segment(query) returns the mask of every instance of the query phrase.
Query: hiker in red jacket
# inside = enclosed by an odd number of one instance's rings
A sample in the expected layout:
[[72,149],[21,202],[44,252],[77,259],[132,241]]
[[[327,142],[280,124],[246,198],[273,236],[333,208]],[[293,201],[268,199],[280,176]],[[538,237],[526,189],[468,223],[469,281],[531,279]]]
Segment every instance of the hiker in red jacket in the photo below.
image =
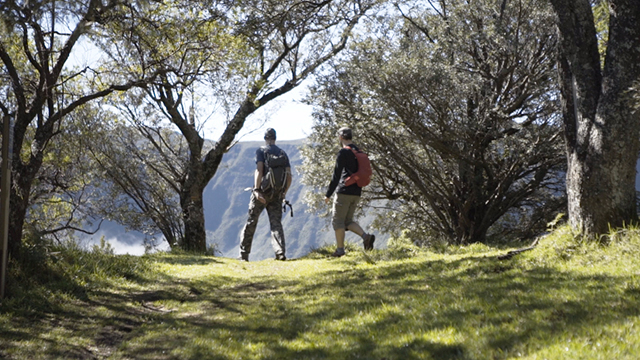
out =
[[375,239],[375,235],[366,233],[353,219],[354,214],[361,196],[362,188],[356,183],[349,185],[345,185],[345,180],[358,170],[358,163],[353,150],[360,150],[352,143],[352,129],[344,127],[338,130],[338,136],[342,148],[338,153],[336,160],[336,164],[331,182],[326,193],[325,203],[329,203],[331,197],[335,190],[336,194],[334,199],[332,213],[333,213],[332,224],[335,232],[337,247],[336,251],[331,256],[338,257],[345,255],[344,244],[346,229],[351,231],[362,237],[365,250],[372,250]]

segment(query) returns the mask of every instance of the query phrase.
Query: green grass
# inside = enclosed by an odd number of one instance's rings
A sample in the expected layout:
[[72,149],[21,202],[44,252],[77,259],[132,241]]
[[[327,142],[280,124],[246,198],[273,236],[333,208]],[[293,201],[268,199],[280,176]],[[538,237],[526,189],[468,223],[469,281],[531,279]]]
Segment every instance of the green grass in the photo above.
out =
[[[399,239],[388,248],[366,254],[351,244],[347,256],[338,259],[330,258],[331,248],[318,249],[305,258],[282,262],[271,260],[247,263],[225,258],[162,254],[140,258],[76,253],[49,265],[53,272],[66,274],[51,283],[31,285],[3,302],[0,314],[0,357],[8,359],[86,359],[95,358],[124,359],[521,359],[636,359],[640,357],[640,232],[632,229],[612,234],[605,245],[577,241],[566,227],[541,240],[537,248],[501,262],[495,257],[509,250],[477,245],[447,248],[441,254],[418,249]],[[86,262],[103,266],[84,266],[76,260],[84,255]],[[73,286],[63,284],[74,280]]]

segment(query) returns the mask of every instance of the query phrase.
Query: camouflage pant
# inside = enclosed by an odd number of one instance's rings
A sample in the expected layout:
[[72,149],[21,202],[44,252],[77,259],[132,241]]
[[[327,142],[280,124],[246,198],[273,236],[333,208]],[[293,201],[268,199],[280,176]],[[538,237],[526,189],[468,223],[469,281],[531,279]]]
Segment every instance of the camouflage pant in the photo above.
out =
[[260,215],[266,207],[269,218],[272,237],[271,242],[276,255],[285,254],[285,241],[284,232],[282,224],[282,200],[280,196],[273,199],[267,199],[266,205],[257,200],[254,193],[252,193],[249,207],[248,218],[246,223],[242,231],[240,249],[240,254],[247,257],[250,252],[254,235]]

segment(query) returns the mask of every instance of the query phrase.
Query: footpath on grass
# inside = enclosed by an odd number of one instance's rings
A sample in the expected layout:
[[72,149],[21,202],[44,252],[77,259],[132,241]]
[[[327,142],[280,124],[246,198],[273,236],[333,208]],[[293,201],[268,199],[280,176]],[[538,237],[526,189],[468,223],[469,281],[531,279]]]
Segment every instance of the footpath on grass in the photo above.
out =
[[[89,275],[81,265],[68,263],[63,269],[72,276],[74,270],[83,291],[40,288],[3,302],[0,314],[0,358],[12,359],[432,359],[636,359],[640,353],[640,289],[639,240],[635,233],[612,236],[606,246],[577,242],[565,228],[539,241],[536,248],[506,258],[500,257],[512,249],[499,249],[478,245],[450,248],[441,253],[428,252],[401,241],[391,242],[389,249],[365,253],[352,245],[346,257],[335,259],[330,257],[331,248],[319,249],[306,257],[283,262],[271,260],[247,263],[225,258],[164,254],[132,259],[113,256],[126,271],[93,269]],[[29,305],[26,296],[40,296]]]

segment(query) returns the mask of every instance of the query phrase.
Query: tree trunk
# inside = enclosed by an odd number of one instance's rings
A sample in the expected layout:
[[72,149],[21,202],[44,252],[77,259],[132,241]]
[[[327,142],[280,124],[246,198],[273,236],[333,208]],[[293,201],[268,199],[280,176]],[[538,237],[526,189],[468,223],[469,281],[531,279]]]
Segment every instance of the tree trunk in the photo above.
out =
[[247,117],[253,113],[257,108],[248,97],[240,107],[232,120],[227,126],[224,133],[216,144],[206,155],[203,161],[200,160],[203,140],[190,126],[184,126],[187,121],[174,115],[173,122],[177,123],[190,147],[190,160],[187,177],[181,185],[180,199],[184,224],[184,237],[181,243],[181,248],[185,250],[203,253],[207,251],[205,221],[203,203],[203,193],[206,186],[215,174],[222,160],[224,154],[232,144],[236,135],[241,129]]
[[181,203],[185,230],[182,245],[183,250],[203,253],[207,250],[206,237],[206,233],[203,203],[203,190],[194,190],[181,197]]
[[26,200],[22,200],[16,196],[14,191],[11,191],[10,200],[9,223],[10,223],[8,237],[8,253],[13,257],[20,257],[20,250],[22,246],[22,233],[26,215],[27,207]]
[[[10,222],[8,241],[9,241],[9,253],[14,257],[20,257],[20,250],[22,246],[22,236],[27,213],[30,203],[30,193],[37,174],[42,165],[43,152],[42,147],[36,145],[32,145],[32,149],[36,149],[35,154],[32,154],[28,163],[24,163],[20,157],[23,137],[13,143],[11,168],[12,176],[11,181],[10,204],[9,216]],[[14,139],[19,136],[23,136],[21,133],[17,134],[14,133]],[[42,142],[34,141],[33,144],[37,144]]]
[[574,228],[588,234],[602,234],[608,232],[610,227],[618,227],[637,221],[635,188],[636,164],[638,160],[640,119],[635,109],[631,89],[640,78],[640,4],[637,0],[610,0],[610,9],[609,37],[604,69],[601,69],[594,20],[589,0],[550,0],[559,18],[558,26],[561,36],[559,69],[560,73],[567,156],[568,160],[567,186],[569,221]]
[[183,218],[184,228],[184,236],[180,245],[183,250],[201,253],[205,253],[207,248],[206,239],[206,233],[203,202],[203,192],[210,179],[207,177],[205,163],[200,161],[202,150],[203,141],[196,132],[191,131],[191,126],[188,131],[182,131],[189,144],[190,150],[190,158],[187,171],[187,175],[181,185],[180,200]]

